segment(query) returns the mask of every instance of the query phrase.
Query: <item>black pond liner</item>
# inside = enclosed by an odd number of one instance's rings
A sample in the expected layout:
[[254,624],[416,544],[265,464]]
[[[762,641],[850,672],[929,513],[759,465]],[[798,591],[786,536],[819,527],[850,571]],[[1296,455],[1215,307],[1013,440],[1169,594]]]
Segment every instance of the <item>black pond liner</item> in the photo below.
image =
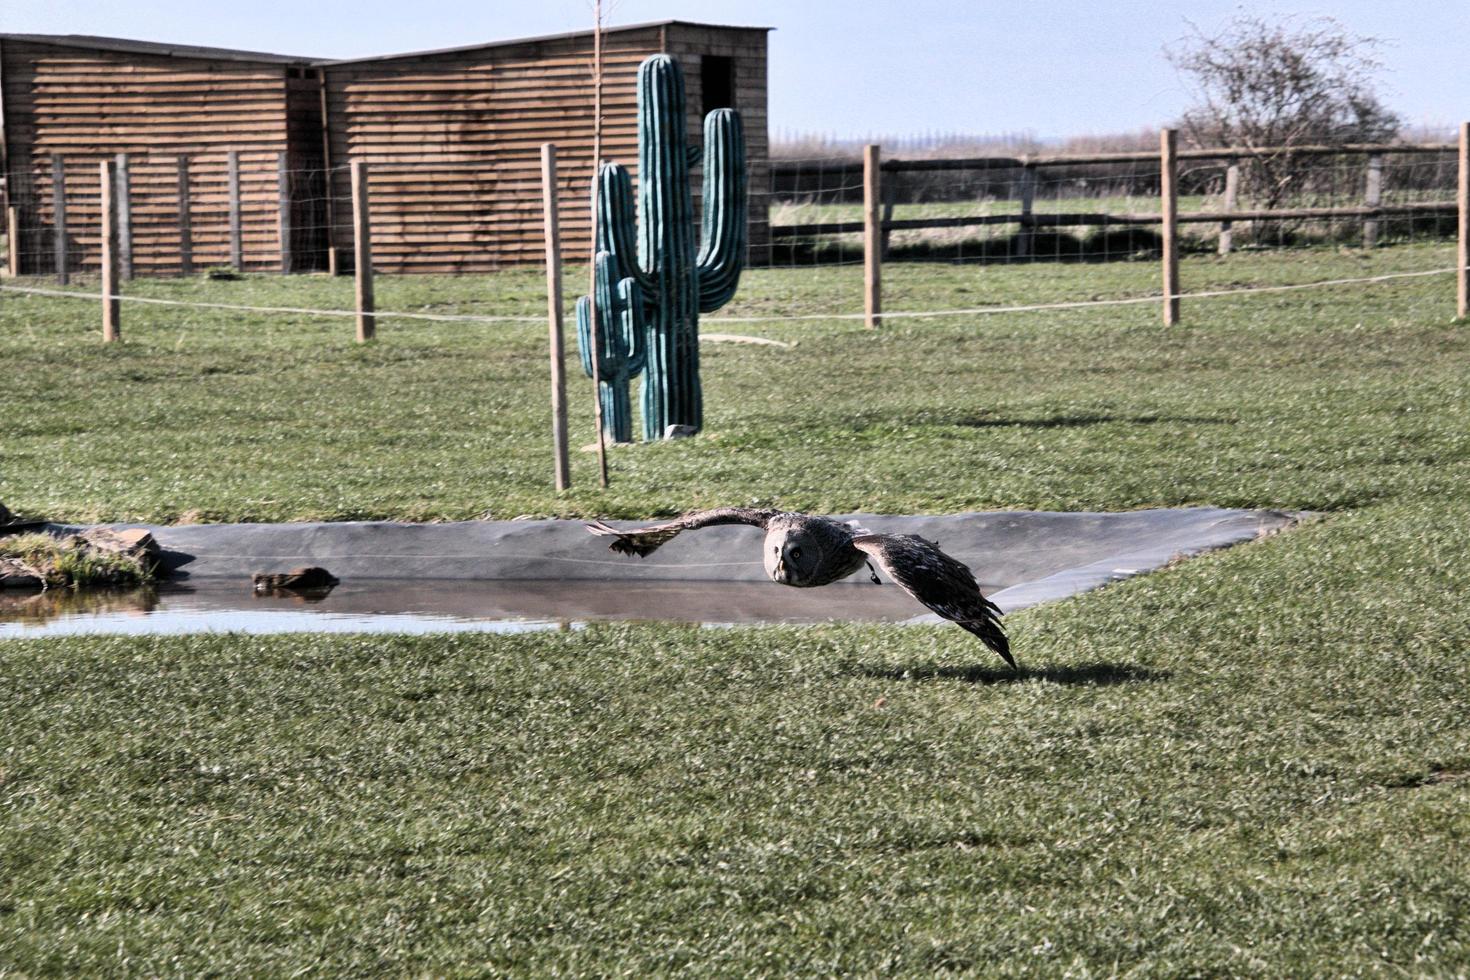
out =
[[[644,559],[615,555],[577,521],[531,520],[416,524],[361,522],[121,527],[148,527],[160,546],[169,581],[154,590],[86,596],[0,596],[0,637],[93,633],[270,632],[420,632],[568,628],[599,619],[711,623],[940,622],[895,585],[874,586],[863,571],[849,580],[819,589],[786,588],[767,581],[760,559],[760,531],[746,526],[723,526],[685,533]],[[921,534],[972,567],[987,594],[1007,612],[1054,600],[1161,567],[1170,561],[1275,533],[1298,519],[1287,512],[1187,508],[1106,513],[995,512],[934,516],[837,515],[875,532]],[[250,575],[313,565],[327,568],[342,584],[325,593],[261,597],[252,592]]]

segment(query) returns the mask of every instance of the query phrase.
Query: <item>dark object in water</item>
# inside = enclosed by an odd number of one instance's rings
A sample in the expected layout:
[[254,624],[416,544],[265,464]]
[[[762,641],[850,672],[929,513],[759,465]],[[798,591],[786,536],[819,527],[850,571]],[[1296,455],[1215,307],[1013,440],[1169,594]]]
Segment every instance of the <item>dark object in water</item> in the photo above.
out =
[[277,594],[296,595],[308,593],[324,593],[339,584],[339,580],[325,569],[317,566],[306,566],[296,568],[284,573],[255,573],[252,577],[253,590],[258,594]]

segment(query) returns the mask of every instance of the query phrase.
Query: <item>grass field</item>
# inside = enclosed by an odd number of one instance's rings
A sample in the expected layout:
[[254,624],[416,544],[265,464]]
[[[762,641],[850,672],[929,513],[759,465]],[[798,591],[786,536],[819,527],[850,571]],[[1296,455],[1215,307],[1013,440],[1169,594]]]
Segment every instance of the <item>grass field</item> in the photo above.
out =
[[[1013,676],[959,629],[883,627],[712,629],[636,623],[521,636],[100,638],[0,643],[0,969],[22,974],[565,973],[1198,975],[1460,975],[1470,968],[1470,610],[1470,332],[1455,322],[1449,277],[1185,303],[1186,326],[1166,331],[1152,305],[893,323],[876,334],[837,319],[740,326],[796,348],[706,347],[707,433],[694,441],[614,450],[612,490],[595,490],[591,455],[577,453],[572,493],[550,492],[543,326],[384,323],[374,345],[352,344],[350,321],[126,307],[123,345],[101,346],[90,304],[0,295],[7,414],[0,496],[14,511],[71,520],[462,518],[490,514],[646,516],[717,503],[896,512],[1217,504],[1321,511],[1298,530],[1009,618],[1023,670]],[[899,268],[887,280],[889,308],[929,309],[1141,295],[1157,289],[1150,264]],[[1444,248],[1188,259],[1186,289],[1340,278],[1451,265]],[[537,314],[539,279],[531,274],[475,280],[384,280],[380,308]],[[860,270],[763,270],[748,275],[730,315],[851,311]],[[350,285],[315,277],[137,284],[137,293],[283,305],[340,306]],[[586,384],[576,384],[575,444],[590,441]]]

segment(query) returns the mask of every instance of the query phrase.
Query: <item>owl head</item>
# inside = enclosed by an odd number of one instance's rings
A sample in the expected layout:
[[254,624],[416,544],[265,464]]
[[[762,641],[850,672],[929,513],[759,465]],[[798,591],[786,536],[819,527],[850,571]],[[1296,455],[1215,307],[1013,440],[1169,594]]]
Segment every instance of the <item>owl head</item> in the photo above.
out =
[[764,567],[769,577],[776,583],[799,587],[817,584],[816,573],[821,563],[822,551],[820,545],[810,533],[803,529],[772,529],[765,538],[764,551]]

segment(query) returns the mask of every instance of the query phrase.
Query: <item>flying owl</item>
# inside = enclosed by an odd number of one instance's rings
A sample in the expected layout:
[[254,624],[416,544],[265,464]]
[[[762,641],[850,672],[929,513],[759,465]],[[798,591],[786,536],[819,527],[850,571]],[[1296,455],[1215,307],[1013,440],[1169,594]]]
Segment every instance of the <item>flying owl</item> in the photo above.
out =
[[720,508],[690,513],[672,521],[629,530],[618,530],[596,520],[585,525],[594,535],[613,537],[610,548],[617,553],[646,556],[683,531],[719,525],[744,524],[764,529],[763,559],[766,572],[775,583],[802,588],[822,586],[843,579],[873,561],[908,593],[931,610],[974,634],[1015,668],[997,606],[983,596],[969,567],[941,551],[937,544],[914,535],[874,534],[827,518],[796,513],[740,508]]

